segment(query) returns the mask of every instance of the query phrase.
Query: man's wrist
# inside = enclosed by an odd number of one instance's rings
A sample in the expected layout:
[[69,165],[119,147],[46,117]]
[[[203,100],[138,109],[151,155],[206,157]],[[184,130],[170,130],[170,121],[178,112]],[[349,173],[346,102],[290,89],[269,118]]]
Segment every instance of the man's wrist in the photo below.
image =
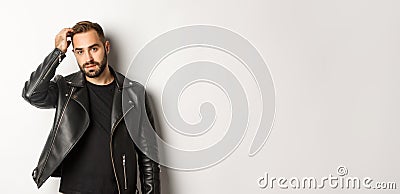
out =
[[65,52],[64,52],[58,48],[56,47],[53,52],[57,57],[58,55],[58,60],[60,64],[61,62],[66,56]]
[[65,52],[60,49],[57,47],[55,47],[55,49],[56,51],[61,53],[61,54],[65,55],[66,51]]

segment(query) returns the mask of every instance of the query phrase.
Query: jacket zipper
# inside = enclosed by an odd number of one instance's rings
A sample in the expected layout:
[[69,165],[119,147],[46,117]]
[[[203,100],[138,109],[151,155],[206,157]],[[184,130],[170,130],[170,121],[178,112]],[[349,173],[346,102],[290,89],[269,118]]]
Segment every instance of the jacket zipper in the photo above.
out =
[[125,185],[124,189],[127,190],[127,183],[126,168],[126,157],[124,153],[122,157],[123,165],[124,179],[124,187]]
[[50,148],[47,153],[45,161],[43,167],[38,175],[39,179],[40,178],[44,170],[44,166],[46,166],[50,153],[50,152],[53,147],[56,135],[57,135],[58,130],[60,126],[61,121],[65,112],[67,106],[71,98],[72,94],[74,90],[74,87],[72,87],[67,100],[62,110],[60,118],[58,121],[51,144]]
[[116,172],[115,165],[113,157],[112,145],[113,135],[115,130],[118,125],[122,120],[127,113],[133,108],[133,106],[129,109],[128,109],[114,125],[111,131],[110,140],[110,150],[112,165],[114,173],[115,178],[117,183],[118,192],[119,194],[121,193],[118,179]]
[[48,68],[43,76],[40,77],[37,81],[33,87],[31,91],[32,91],[32,95],[33,94],[36,88],[39,84],[39,82],[40,82],[48,75],[50,71],[52,66],[58,61],[59,62],[61,62],[61,58],[62,54],[61,52],[54,60]]
[[58,62],[61,63],[62,59],[61,60],[62,53],[60,53],[56,58],[55,60],[49,68],[44,75],[42,79],[46,77],[50,71],[51,70],[51,66],[53,66],[57,60],[58,58]]

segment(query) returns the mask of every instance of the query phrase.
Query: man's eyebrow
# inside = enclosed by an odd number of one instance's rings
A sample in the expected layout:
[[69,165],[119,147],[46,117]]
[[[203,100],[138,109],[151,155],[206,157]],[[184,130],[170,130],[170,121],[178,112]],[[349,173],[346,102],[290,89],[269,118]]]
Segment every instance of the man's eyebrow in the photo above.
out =
[[[91,45],[88,47],[89,49],[94,47],[98,47],[101,45],[97,43],[96,43],[92,45]],[[83,48],[74,48],[74,50],[83,50]]]
[[99,47],[100,45],[97,43],[96,43],[92,45],[87,48]]

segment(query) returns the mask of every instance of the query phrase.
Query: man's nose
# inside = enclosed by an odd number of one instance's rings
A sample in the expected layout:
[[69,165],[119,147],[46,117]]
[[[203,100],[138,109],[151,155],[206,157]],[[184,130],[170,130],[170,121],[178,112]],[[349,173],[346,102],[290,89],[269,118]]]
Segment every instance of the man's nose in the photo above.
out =
[[89,52],[85,52],[86,56],[84,57],[86,57],[86,61],[92,61],[93,60],[92,53],[88,51]]

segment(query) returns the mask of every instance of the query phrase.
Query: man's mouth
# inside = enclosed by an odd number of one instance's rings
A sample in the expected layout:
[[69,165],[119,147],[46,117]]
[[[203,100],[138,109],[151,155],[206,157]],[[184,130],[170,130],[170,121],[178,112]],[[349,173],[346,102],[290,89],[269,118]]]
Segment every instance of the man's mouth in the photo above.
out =
[[91,68],[96,66],[96,64],[89,64],[84,66],[86,67],[84,68]]

